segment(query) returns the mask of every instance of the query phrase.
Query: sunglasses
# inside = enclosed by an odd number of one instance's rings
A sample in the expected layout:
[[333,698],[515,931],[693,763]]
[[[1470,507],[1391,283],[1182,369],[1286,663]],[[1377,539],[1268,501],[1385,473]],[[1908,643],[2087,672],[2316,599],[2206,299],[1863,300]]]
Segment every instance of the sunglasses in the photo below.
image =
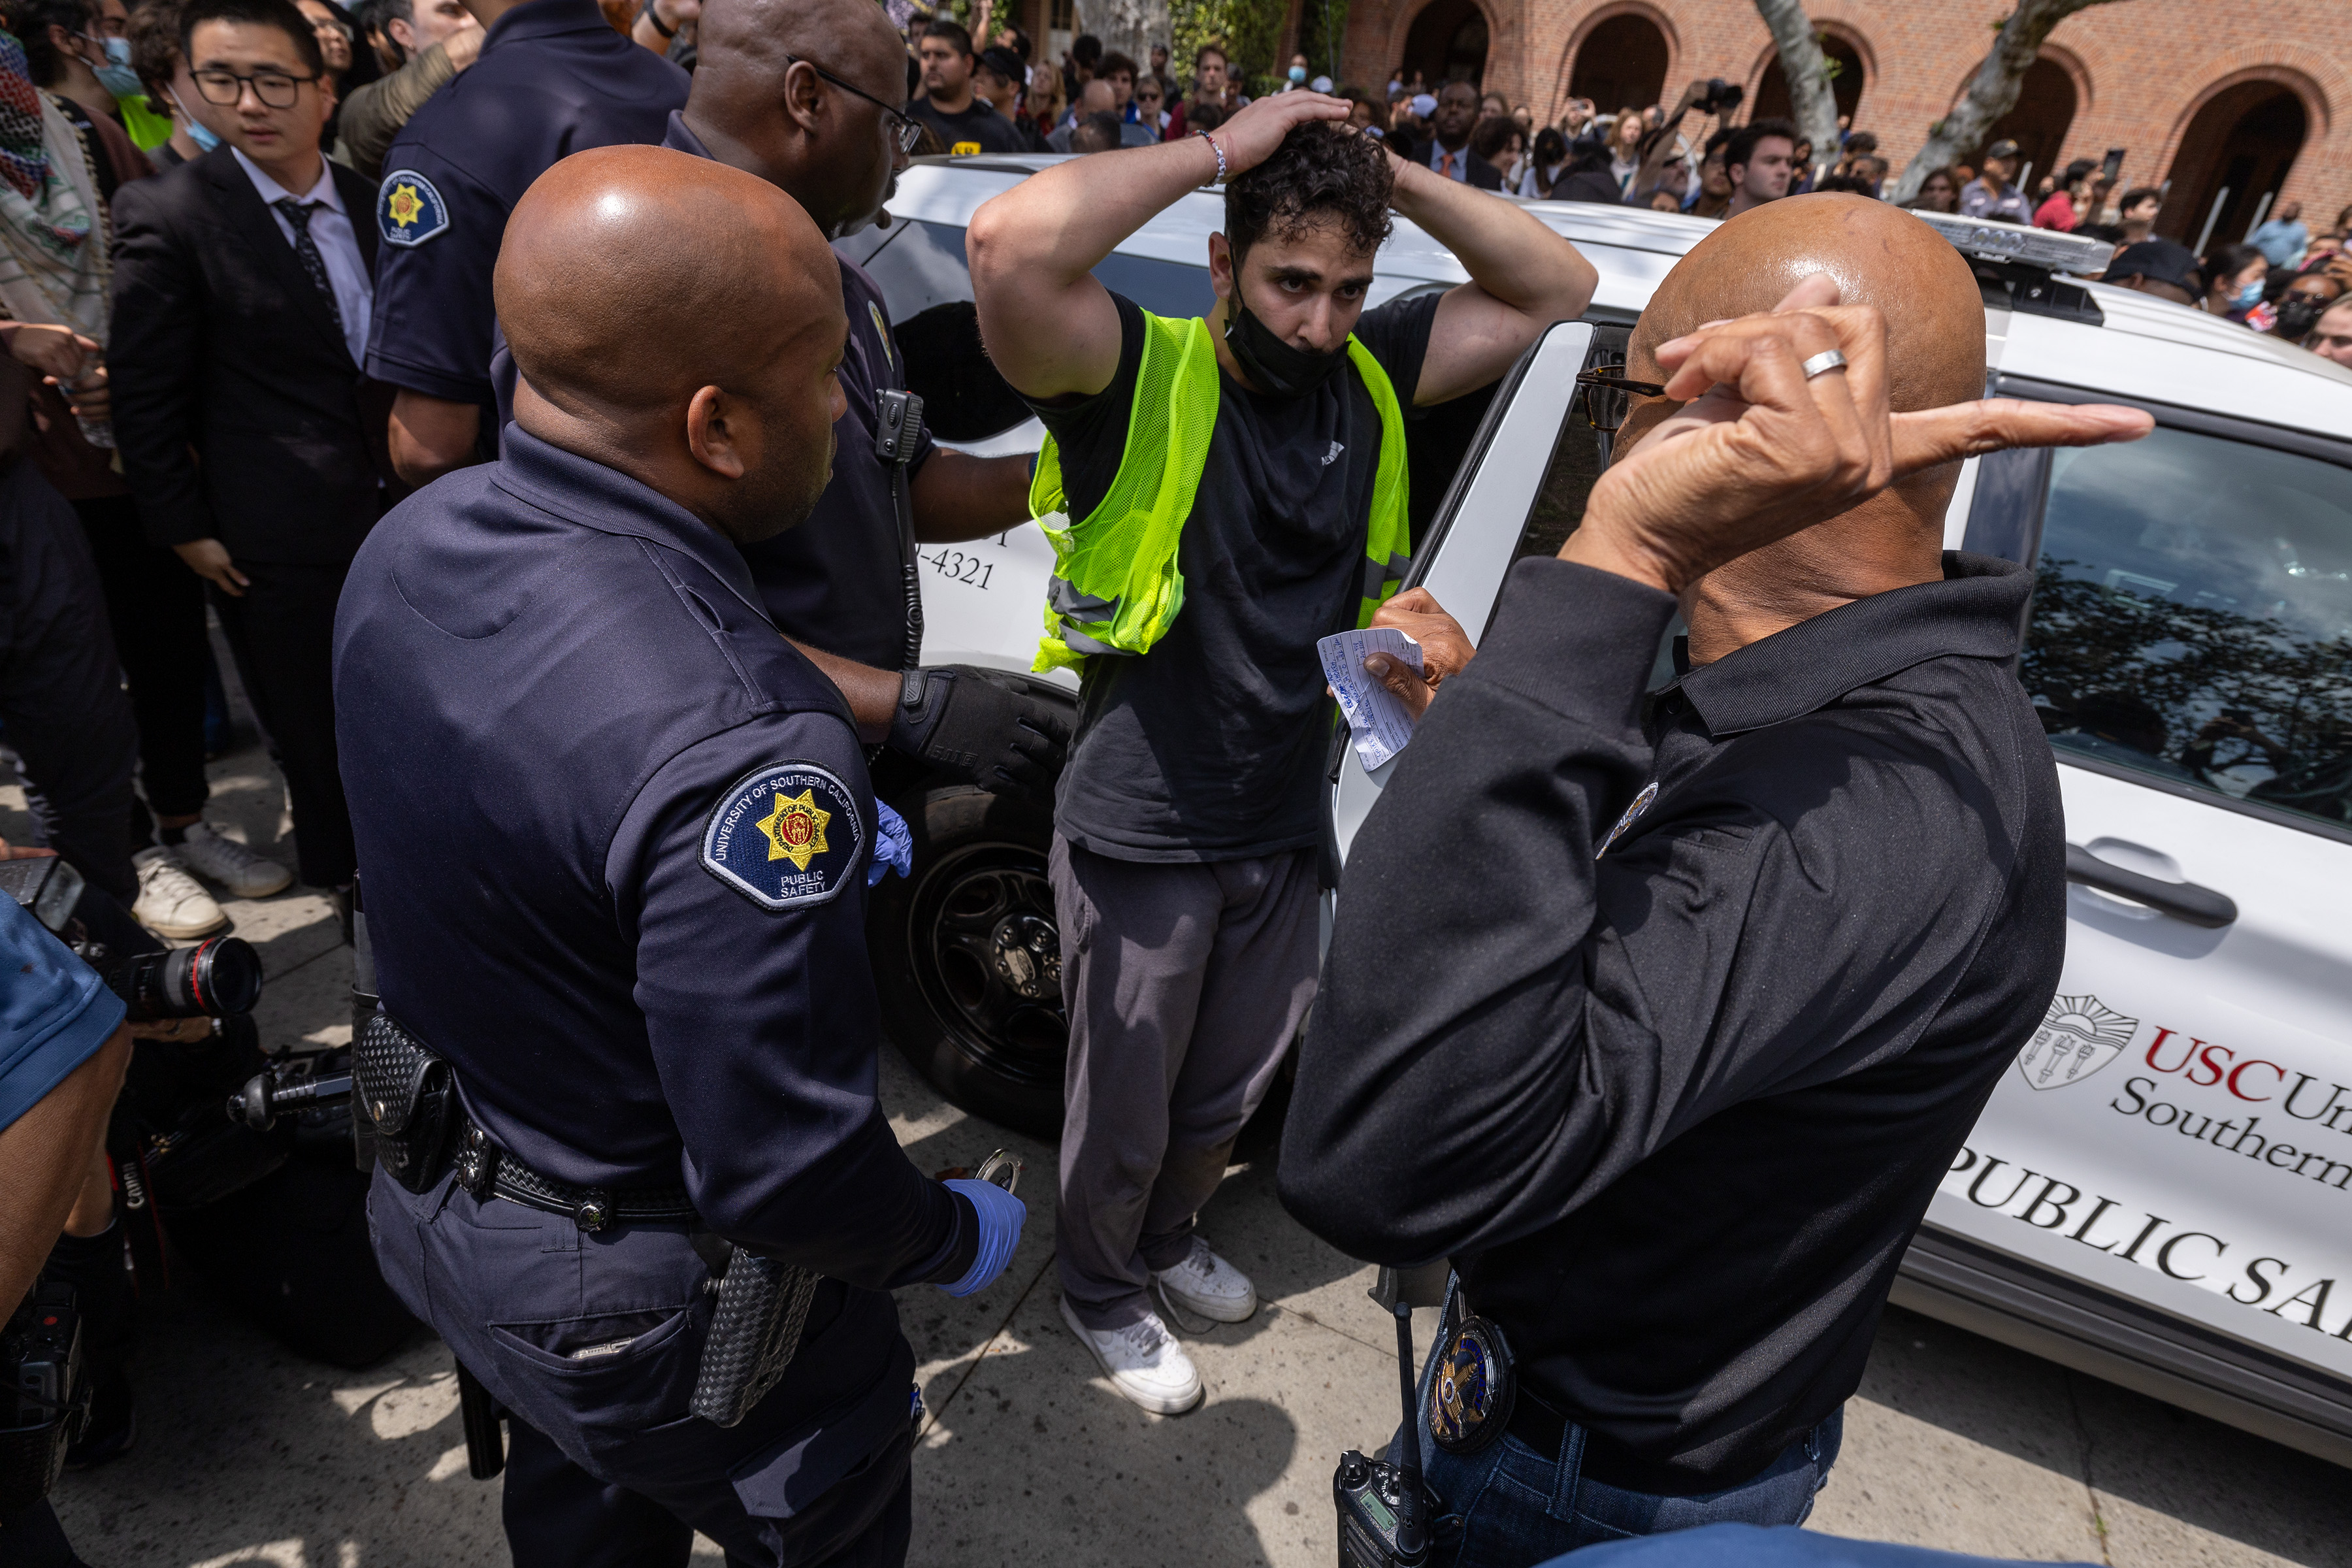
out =
[[1622,367],[1603,367],[1581,372],[1576,376],[1574,384],[1580,388],[1588,422],[1601,434],[1614,436],[1628,417],[1632,398],[1663,396],[1665,392],[1664,384],[1631,379],[1622,374]]
[[858,98],[873,103],[898,125],[894,134],[900,153],[910,154],[920,139],[923,126],[899,110],[849,82],[812,60],[787,53],[784,58],[788,63],[806,63],[823,79]]

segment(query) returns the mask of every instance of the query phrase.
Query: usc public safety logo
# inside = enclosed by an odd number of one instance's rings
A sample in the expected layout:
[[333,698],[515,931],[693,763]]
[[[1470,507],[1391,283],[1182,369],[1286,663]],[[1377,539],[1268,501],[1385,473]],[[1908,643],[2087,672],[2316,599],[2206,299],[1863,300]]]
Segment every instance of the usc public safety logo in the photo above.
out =
[[2106,1007],[2094,994],[2058,995],[2051,1005],[2045,1017],[2018,1058],[2018,1068],[2030,1086],[2038,1090],[2063,1087],[2094,1075],[2123,1052],[2132,1040],[2140,1022]]

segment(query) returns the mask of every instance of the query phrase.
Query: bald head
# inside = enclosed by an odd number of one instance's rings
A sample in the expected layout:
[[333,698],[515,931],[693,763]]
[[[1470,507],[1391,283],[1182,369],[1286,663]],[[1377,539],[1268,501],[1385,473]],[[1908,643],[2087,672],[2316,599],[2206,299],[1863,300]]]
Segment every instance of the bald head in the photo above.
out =
[[[1676,264],[1653,297],[1628,345],[1629,376],[1664,383],[1655,348],[1713,321],[1771,311],[1803,280],[1822,273],[1835,282],[1842,305],[1875,307],[1884,319],[1890,405],[1899,414],[1945,406],[1981,397],[1985,371],[1983,308],[1972,270],[1949,243],[1908,212],[1856,195],[1811,194],[1769,203],[1724,224]],[[1694,660],[1704,663],[1778,627],[1863,596],[1940,578],[1944,517],[1959,467],[1948,464],[1916,472],[1850,510],[1718,566],[1685,594]],[[1618,451],[1628,451],[1673,413],[1664,399],[1647,399],[1632,410],[1618,437]]]
[[[905,47],[882,8],[866,0],[705,0],[698,27],[698,61],[684,119],[716,158],[780,186],[800,202],[827,236],[870,216],[886,200],[898,157],[895,133],[899,122],[880,106],[904,110],[908,93]],[[851,85],[853,92],[819,74],[817,67]]]
[[518,392],[517,419],[534,435],[634,475],[735,535],[780,507],[797,523],[830,473],[831,426],[841,394],[833,376],[846,332],[836,260],[807,214],[775,187],[726,165],[661,148],[621,145],[581,153],[556,163],[530,186],[511,214],[494,275],[497,312],[525,386]]
[[1942,406],[1982,396],[1985,368],[1983,307],[1972,270],[1948,241],[1905,210],[1858,195],[1812,194],[1770,203],[1724,224],[1675,265],[1645,308],[1629,345],[1629,375],[1662,382],[1654,350],[1706,321],[1769,310],[1805,277],[1825,273],[1838,283],[1843,304],[1876,306],[1885,320],[1891,406],[1897,413]]

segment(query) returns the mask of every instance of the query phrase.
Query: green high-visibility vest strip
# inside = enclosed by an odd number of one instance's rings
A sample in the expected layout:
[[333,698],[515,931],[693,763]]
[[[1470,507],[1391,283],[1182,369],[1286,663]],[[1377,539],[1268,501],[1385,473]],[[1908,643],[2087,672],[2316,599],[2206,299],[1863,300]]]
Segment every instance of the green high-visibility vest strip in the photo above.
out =
[[[1141,655],[1163,637],[1182,607],[1184,585],[1177,563],[1181,529],[1195,503],[1219,405],[1221,383],[1212,334],[1204,320],[1160,318],[1145,311],[1143,348],[1122,460],[1100,504],[1075,523],[1069,519],[1056,442],[1046,436],[1030,493],[1031,510],[1055,550],[1055,566],[1045,609],[1045,634],[1032,668],[1077,668],[1091,655]],[[1412,564],[1403,416],[1389,378],[1370,352],[1351,335],[1347,352],[1378,408],[1382,430],[1366,542],[1358,626],[1367,626],[1379,606],[1396,593]]]

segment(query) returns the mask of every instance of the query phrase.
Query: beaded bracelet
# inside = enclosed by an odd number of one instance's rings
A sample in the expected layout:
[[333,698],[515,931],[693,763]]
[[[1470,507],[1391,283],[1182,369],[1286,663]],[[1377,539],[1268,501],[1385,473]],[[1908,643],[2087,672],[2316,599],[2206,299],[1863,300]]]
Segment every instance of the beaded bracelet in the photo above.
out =
[[1227,162],[1225,153],[1208,131],[1203,130],[1193,132],[1210,144],[1216,159],[1217,168],[1214,183],[1219,185],[1225,184],[1227,179]]

